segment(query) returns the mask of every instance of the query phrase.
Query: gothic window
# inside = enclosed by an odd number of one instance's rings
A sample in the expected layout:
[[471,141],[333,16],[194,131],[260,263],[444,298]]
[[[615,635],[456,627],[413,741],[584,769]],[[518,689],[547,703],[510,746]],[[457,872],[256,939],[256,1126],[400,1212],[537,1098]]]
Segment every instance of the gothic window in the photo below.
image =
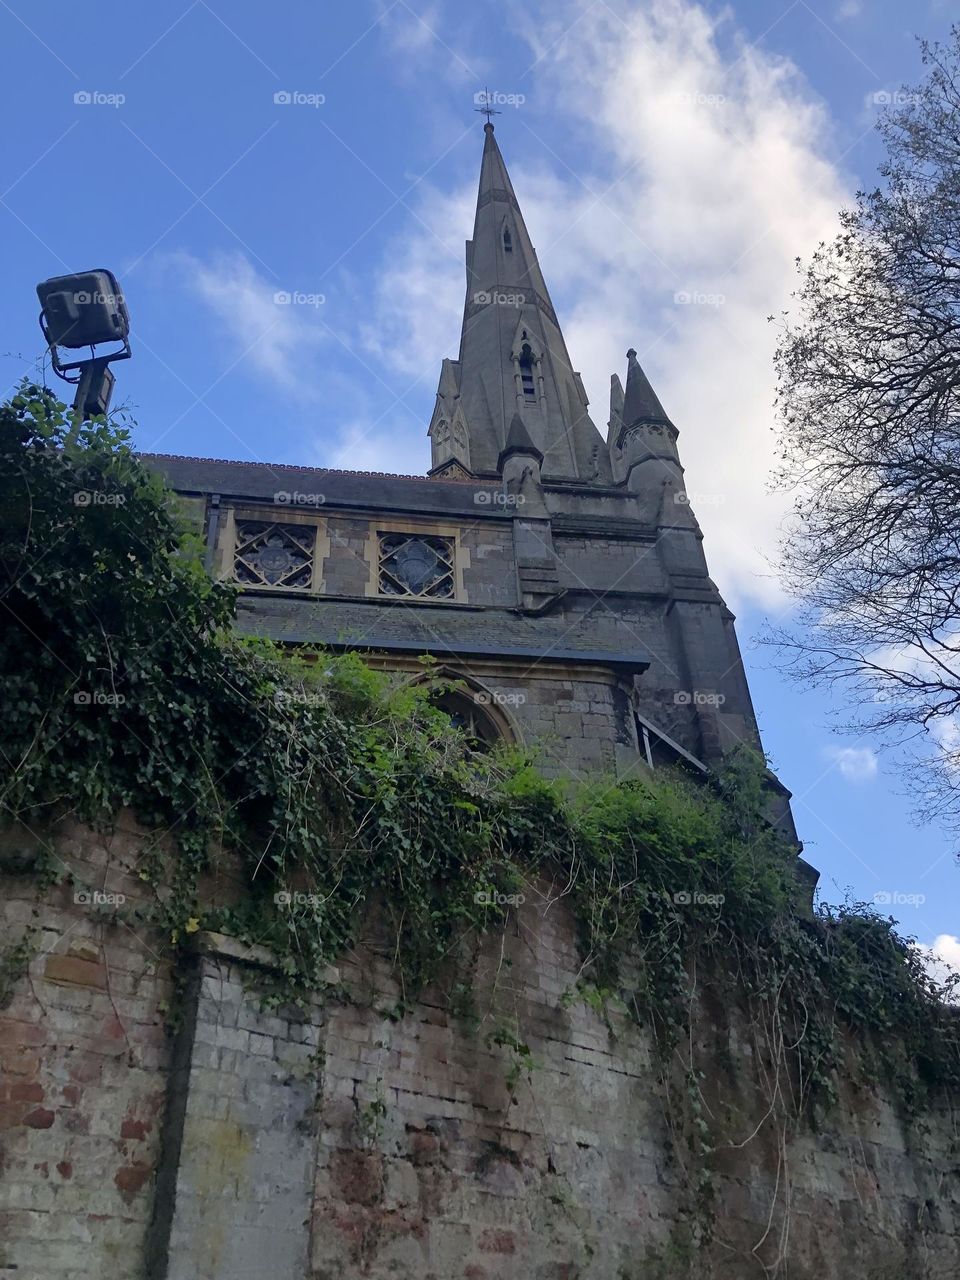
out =
[[431,599],[454,599],[456,594],[454,540],[450,538],[397,532],[380,532],[379,537],[379,590],[382,595]]
[[233,577],[240,583],[247,586],[309,591],[313,580],[317,528],[308,524],[292,524],[258,521],[237,521],[233,563]]
[[512,239],[510,231],[508,227],[504,224],[503,231],[503,244],[504,252],[508,254],[512,252]]
[[525,399],[536,400],[536,391],[534,377],[534,359],[530,345],[526,342],[522,348],[518,363],[521,377],[522,392]]
[[448,691],[433,699],[434,705],[447,714],[455,727],[465,734],[472,749],[482,751],[486,751],[503,738],[499,728],[476,695],[472,696],[456,691]]

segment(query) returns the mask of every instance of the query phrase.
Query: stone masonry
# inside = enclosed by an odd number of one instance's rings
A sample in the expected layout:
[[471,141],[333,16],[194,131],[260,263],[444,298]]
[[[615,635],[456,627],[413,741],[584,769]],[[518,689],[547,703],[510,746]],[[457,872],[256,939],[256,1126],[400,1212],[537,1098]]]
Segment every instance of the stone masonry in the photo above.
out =
[[0,1218],[0,1275],[17,1280],[470,1280],[750,1280],[952,1280],[960,1271],[960,1188],[957,1115],[945,1105],[908,1129],[882,1094],[859,1077],[855,1044],[837,1104],[818,1127],[784,1130],[774,1101],[779,1079],[758,1031],[737,1009],[703,999],[681,1057],[702,1073],[704,1102],[724,1135],[713,1162],[717,1183],[717,1236],[710,1247],[691,1246],[692,1206],[681,1123],[661,1085],[662,1067],[645,1031],[613,1009],[605,1017],[565,998],[580,969],[572,928],[561,904],[530,893],[502,937],[484,949],[475,976],[475,1007],[454,1018],[439,993],[426,992],[403,1018],[384,958],[390,947],[373,933],[330,974],[328,992],[303,1010],[263,1008],[259,996],[273,959],[218,935],[198,935],[175,1029],[164,1028],[174,1002],[170,942],[118,920],[144,890],[135,872],[146,838],[127,821],[110,838],[77,829],[58,835],[63,866],[100,901],[63,884],[37,897],[30,877],[6,874],[2,915],[8,944],[33,926],[38,950],[1,1013],[3,1214]]

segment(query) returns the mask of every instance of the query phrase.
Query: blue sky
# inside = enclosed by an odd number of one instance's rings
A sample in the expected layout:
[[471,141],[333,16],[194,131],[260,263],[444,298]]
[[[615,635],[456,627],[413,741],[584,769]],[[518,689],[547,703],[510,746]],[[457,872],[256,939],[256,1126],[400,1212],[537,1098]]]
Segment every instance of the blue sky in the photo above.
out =
[[[831,733],[829,699],[787,683],[753,642],[763,621],[787,610],[771,561],[784,502],[766,488],[774,453],[771,356],[775,334],[765,317],[787,306],[795,259],[832,231],[837,207],[875,179],[877,98],[921,77],[916,37],[946,38],[949,6],[940,0],[741,0],[725,5],[678,0],[464,5],[460,0],[359,0],[354,5],[173,0],[153,7],[0,0],[6,152],[0,214],[5,252],[0,378],[10,388],[42,354],[34,287],[44,277],[98,265],[118,272],[132,313],[134,360],[118,367],[118,396],[138,418],[137,445],[165,452],[419,473],[428,467],[427,429],[442,355],[456,355],[463,290],[463,242],[469,234],[483,132],[473,97],[485,85],[505,98],[496,129],[597,424],[604,429],[609,379],[633,344],[681,433],[681,450],[714,577],[734,607],[765,744],[794,795],[797,822],[827,899],[899,895],[889,908],[907,930],[958,959],[958,873],[944,834],[916,827],[892,757]],[[303,300],[277,304],[278,291]]]

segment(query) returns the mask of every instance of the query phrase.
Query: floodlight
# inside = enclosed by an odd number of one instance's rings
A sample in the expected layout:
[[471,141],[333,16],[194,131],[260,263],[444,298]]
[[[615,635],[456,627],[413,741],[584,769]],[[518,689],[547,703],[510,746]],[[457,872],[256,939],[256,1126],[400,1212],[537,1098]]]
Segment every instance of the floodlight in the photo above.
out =
[[129,333],[129,318],[124,299],[115,275],[108,270],[99,269],[86,272],[52,278],[36,286],[43,313],[41,323],[50,345],[74,349],[112,341],[125,341]]
[[[74,408],[86,418],[107,413],[115,380],[108,364],[131,356],[129,341],[129,317],[122,291],[115,275],[106,269],[93,270],[52,278],[37,285],[37,292],[41,305],[40,325],[48,344],[54,371],[66,381],[77,386]],[[57,347],[72,349],[90,347],[91,353],[87,359],[61,363]],[[108,342],[122,342],[122,349],[105,354],[94,354],[96,345]]]

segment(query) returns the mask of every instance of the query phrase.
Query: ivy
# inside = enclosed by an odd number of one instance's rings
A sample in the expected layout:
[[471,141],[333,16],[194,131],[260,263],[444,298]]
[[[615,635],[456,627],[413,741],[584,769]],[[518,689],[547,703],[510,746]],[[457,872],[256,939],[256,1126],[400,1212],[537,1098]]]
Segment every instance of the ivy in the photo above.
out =
[[[865,1057],[912,1111],[936,1090],[960,1084],[960,1041],[949,993],[927,974],[919,948],[863,904],[803,914],[791,849],[765,819],[762,759],[737,754],[710,787],[682,775],[575,785],[545,778],[528,752],[478,754],[433,702],[445,684],[424,660],[423,679],[414,682],[370,668],[357,655],[287,649],[235,635],[236,589],[210,579],[173,496],[136,458],[123,425],[79,421],[49,391],[26,383],[0,413],[0,741],[7,765],[0,789],[5,822],[41,832],[68,814],[90,824],[107,824],[126,807],[156,836],[137,866],[154,899],[136,910],[139,923],[163,930],[177,950],[199,929],[219,929],[274,950],[280,963],[276,1001],[307,1001],[374,916],[402,992],[398,1017],[427,981],[444,985],[452,1007],[474,1016],[468,972],[481,940],[508,927],[516,895],[544,891],[564,900],[577,924],[583,964],[574,997],[601,1011],[625,1007],[653,1030],[666,1062],[688,1039],[692,987],[736,993],[775,1034],[794,1077],[797,1114],[816,1096],[828,1100],[842,1066],[845,1035],[860,1035]],[[688,1148],[704,1167],[713,1152],[694,1062],[683,1059],[682,1083]],[[521,1030],[493,1037],[516,1058],[515,1083],[534,1066]],[[210,891],[218,877],[231,887],[227,897]]]

